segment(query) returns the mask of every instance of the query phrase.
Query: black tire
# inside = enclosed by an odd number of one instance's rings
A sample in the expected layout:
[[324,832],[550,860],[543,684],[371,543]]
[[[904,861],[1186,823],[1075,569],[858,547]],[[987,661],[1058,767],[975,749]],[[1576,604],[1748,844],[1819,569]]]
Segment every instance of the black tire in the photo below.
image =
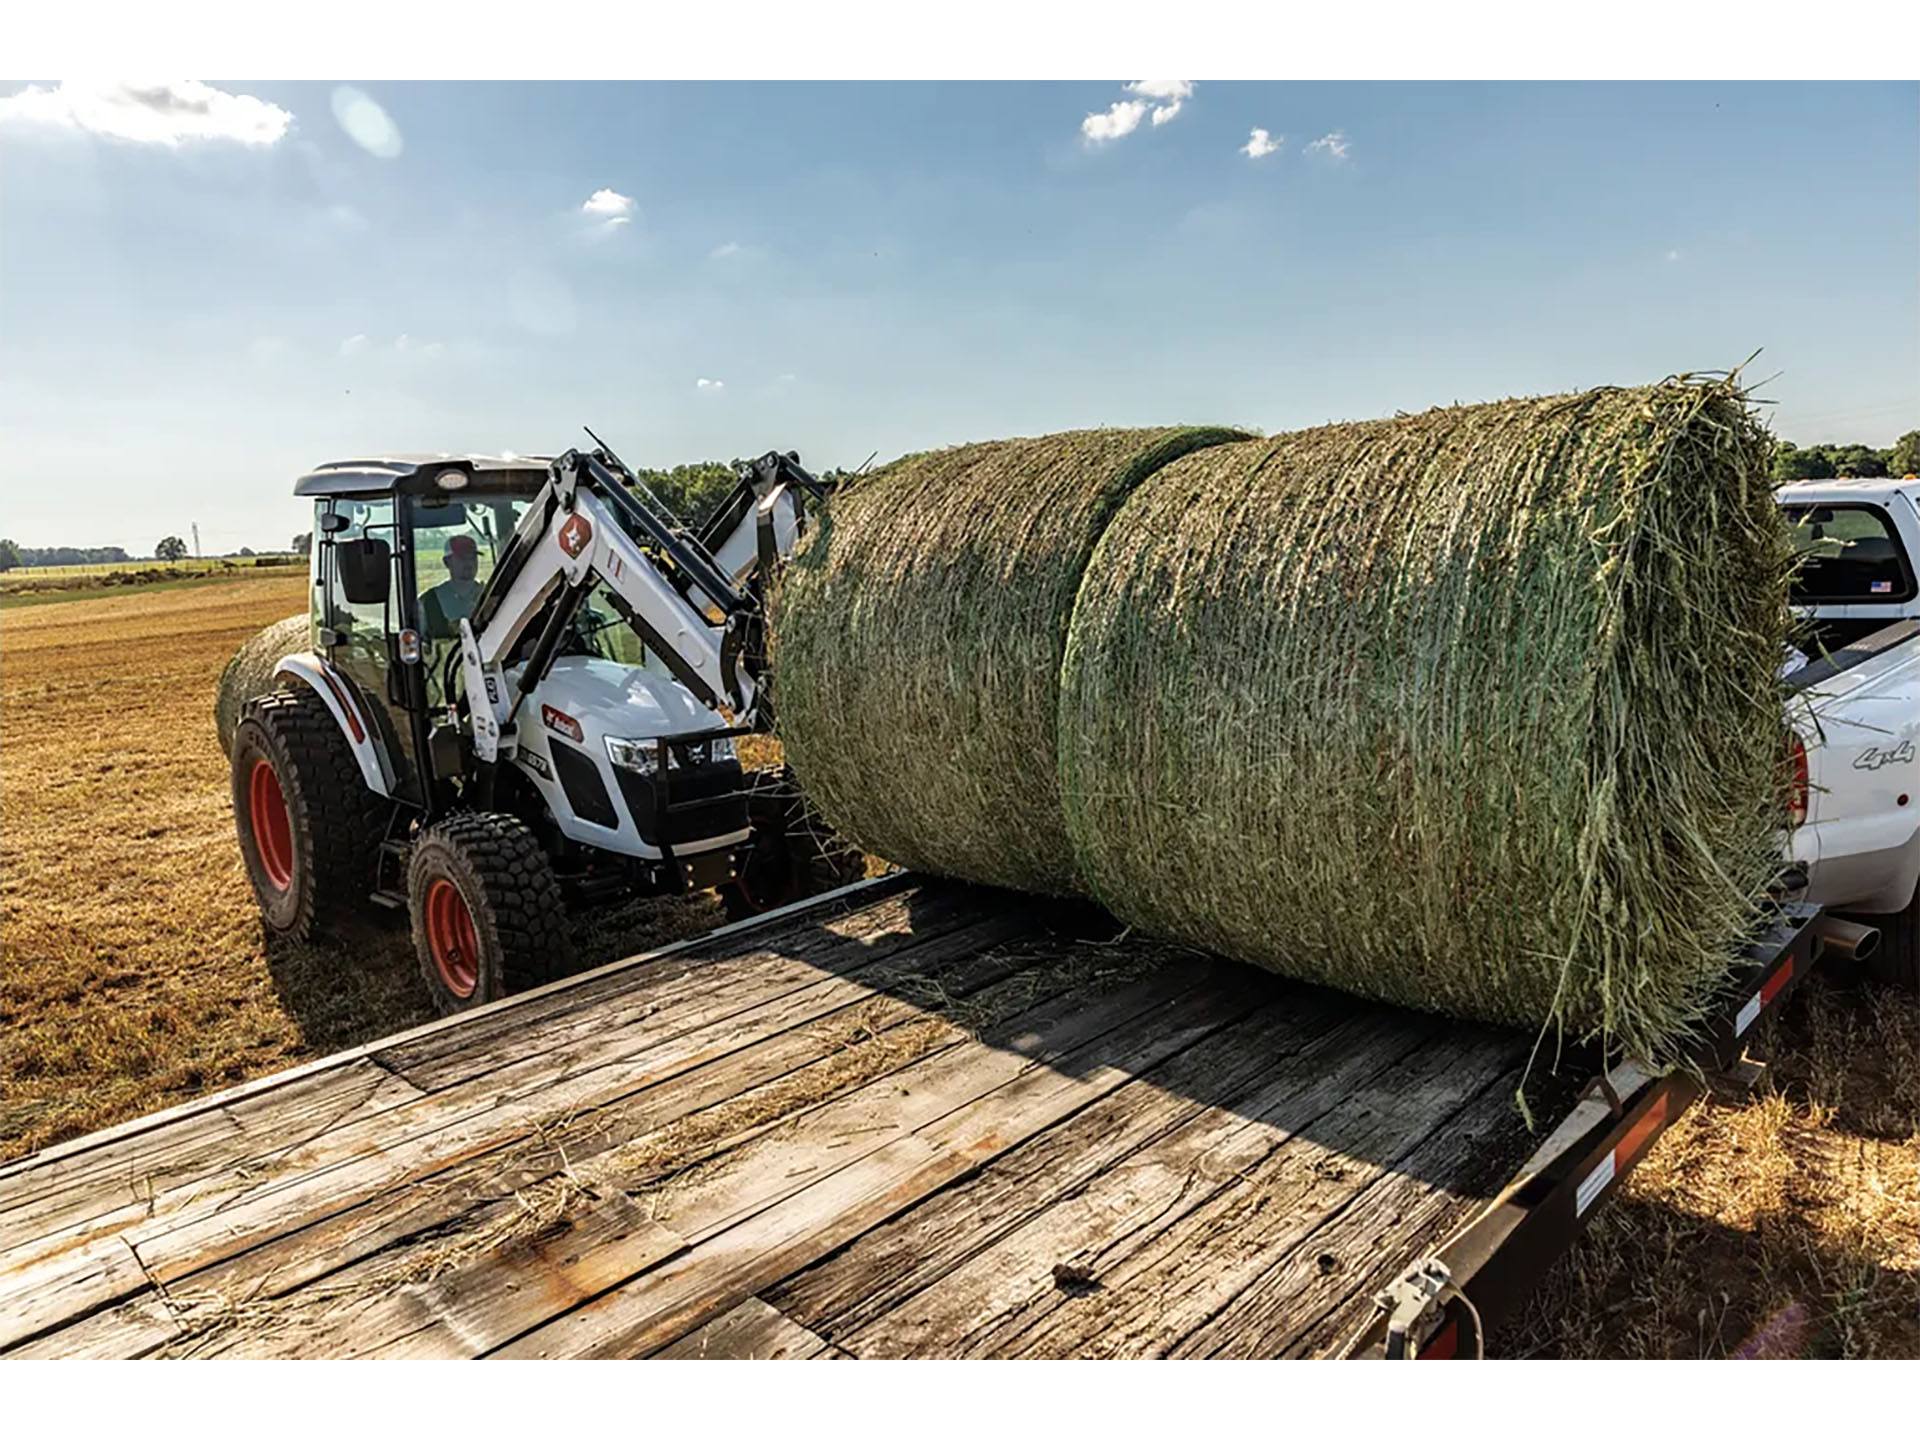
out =
[[852,883],[865,875],[865,856],[845,843],[801,794],[789,768],[757,772],[748,777],[748,814],[753,833],[749,848],[740,859],[738,877],[719,891],[727,918],[738,920]]
[[440,1014],[455,1014],[569,974],[574,964],[562,893],[548,858],[531,829],[519,819],[498,812],[454,815],[424,832],[414,843],[407,876],[414,945],[424,981]]
[[236,731],[229,760],[237,839],[269,934],[300,942],[339,925],[364,908],[375,882],[379,850],[391,804],[367,787],[345,735],[320,697],[303,687],[250,700]]
[[1859,916],[1860,922],[1876,926],[1880,931],[1880,944],[1864,963],[1869,975],[1878,982],[1895,986],[1909,993],[1920,994],[1920,890],[1905,910],[1888,914]]

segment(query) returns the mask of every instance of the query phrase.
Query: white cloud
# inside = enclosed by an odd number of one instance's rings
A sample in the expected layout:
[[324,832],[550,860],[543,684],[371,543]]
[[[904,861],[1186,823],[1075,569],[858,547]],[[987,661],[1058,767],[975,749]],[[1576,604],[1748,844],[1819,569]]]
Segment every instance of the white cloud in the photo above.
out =
[[1273,136],[1267,129],[1255,127],[1250,132],[1250,138],[1246,145],[1240,147],[1240,153],[1256,160],[1277,152],[1284,144],[1286,136]]
[[1318,151],[1334,162],[1344,162],[1349,156],[1349,142],[1342,131],[1333,131],[1307,144],[1302,152],[1310,155]]
[[1129,92],[1157,102],[1152,111],[1152,124],[1156,127],[1173,119],[1179,114],[1186,99],[1191,97],[1194,82],[1182,80],[1141,80],[1130,83],[1126,88]]
[[223,91],[198,81],[98,84],[66,81],[52,87],[33,85],[0,100],[0,123],[22,123],[71,129],[119,140],[175,148],[187,143],[224,141],[250,146],[271,146],[284,137],[293,120],[292,113],[257,97]]
[[1122,87],[1130,94],[1141,98],[1116,101],[1106,111],[1089,113],[1080,124],[1083,137],[1089,144],[1100,144],[1119,139],[1133,132],[1150,113],[1152,125],[1156,127],[1174,119],[1193,92],[1193,82],[1182,80],[1137,80]]
[[629,220],[636,208],[635,200],[610,188],[603,188],[594,192],[581,206],[582,212],[590,216],[605,219]]
[[343,85],[335,88],[331,96],[331,108],[337,122],[350,139],[376,158],[393,160],[403,152],[404,144],[400,130],[387,112],[372,98],[355,87]]
[[744,248],[739,242],[730,240],[714,248],[710,253],[709,258],[717,260],[739,256],[744,253]]
[[1163,125],[1180,113],[1194,91],[1193,81],[1130,81],[1122,87],[1140,100],[1118,100],[1106,109],[1097,109],[1081,121],[1081,134],[1088,144],[1104,144],[1140,130],[1140,122],[1152,113],[1155,125]]
[[1090,113],[1083,119],[1081,128],[1084,138],[1090,143],[1104,143],[1126,136],[1136,129],[1147,112],[1148,106],[1142,101],[1117,101],[1105,112]]
[[355,334],[342,340],[339,347],[339,352],[343,357],[356,355],[365,351],[370,343],[368,337],[364,334]]
[[1681,257],[1681,252],[1677,249],[1671,249],[1666,252],[1665,259],[1669,262],[1677,262]]
[[724,380],[701,377],[696,380],[696,389],[703,391],[716,392],[725,388]]

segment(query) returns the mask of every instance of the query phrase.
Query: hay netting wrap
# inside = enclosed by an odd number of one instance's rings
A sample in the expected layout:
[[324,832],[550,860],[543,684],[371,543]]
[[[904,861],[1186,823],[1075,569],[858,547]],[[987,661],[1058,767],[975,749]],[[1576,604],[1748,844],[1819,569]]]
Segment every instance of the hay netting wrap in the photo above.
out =
[[1767,478],[1768,442],[1731,381],[1674,383],[1444,410],[1389,421],[1335,426],[1193,454],[1159,472],[1115,515],[1080,586],[1061,683],[1061,788],[1076,861],[1091,892],[1124,920],[1307,980],[1451,1015],[1604,1034],[1626,1052],[1669,1057],[1723,981],[1777,861],[1785,808],[1780,667],[1790,558]]
[[243,643],[221,673],[217,691],[214,712],[220,747],[228,753],[246,700],[273,690],[273,672],[276,664],[285,655],[310,649],[309,618],[304,612],[271,624]]
[[801,786],[838,832],[863,849],[911,867],[1043,893],[1067,893],[1076,888],[1056,783],[1058,675],[1073,601],[1087,557],[1115,509],[1141,480],[1182,454],[1245,435],[1220,428],[1099,430],[972,445],[907,457],[840,490],[781,579],[774,605],[776,727]]

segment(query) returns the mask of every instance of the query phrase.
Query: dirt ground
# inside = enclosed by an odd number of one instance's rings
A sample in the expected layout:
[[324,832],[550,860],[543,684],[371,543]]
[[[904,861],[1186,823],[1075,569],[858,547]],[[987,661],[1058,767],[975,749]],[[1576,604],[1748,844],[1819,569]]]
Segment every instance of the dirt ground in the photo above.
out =
[[[225,759],[216,740],[211,706],[218,674],[242,639],[304,605],[304,578],[281,575],[129,595],[112,594],[9,610],[0,619],[0,1160],[431,1019],[403,924],[372,922],[342,942],[268,949],[235,844]],[[594,964],[721,923],[718,902],[709,894],[593,912],[575,930],[579,953]]]
[[[429,1019],[403,927],[371,925],[341,943],[267,949],[234,844],[224,760],[213,733],[212,698],[218,672],[241,640],[304,603],[301,577],[269,576],[10,609],[0,619],[0,1160]],[[1493,1354],[1564,1356],[1920,1356],[1920,1003],[1814,978],[1758,1047],[1769,1068],[1755,1091],[1724,1090],[1683,1118],[1525,1310],[1493,1336]],[[590,962],[615,958],[719,923],[711,895],[631,904],[577,921],[576,944]]]

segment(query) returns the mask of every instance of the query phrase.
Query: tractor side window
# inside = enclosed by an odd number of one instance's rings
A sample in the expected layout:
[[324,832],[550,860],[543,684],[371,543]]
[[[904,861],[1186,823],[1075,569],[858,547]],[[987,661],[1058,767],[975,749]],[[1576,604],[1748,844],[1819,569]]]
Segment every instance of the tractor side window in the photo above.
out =
[[327,569],[327,605],[331,627],[341,635],[348,656],[335,655],[336,664],[351,656],[377,669],[385,666],[387,628],[392,611],[391,599],[371,602],[349,598],[338,547],[346,543],[369,547],[369,559],[377,560],[382,553],[390,557],[394,534],[392,500],[384,499],[341,499],[333,501],[333,513],[347,523],[327,538],[336,551]]

